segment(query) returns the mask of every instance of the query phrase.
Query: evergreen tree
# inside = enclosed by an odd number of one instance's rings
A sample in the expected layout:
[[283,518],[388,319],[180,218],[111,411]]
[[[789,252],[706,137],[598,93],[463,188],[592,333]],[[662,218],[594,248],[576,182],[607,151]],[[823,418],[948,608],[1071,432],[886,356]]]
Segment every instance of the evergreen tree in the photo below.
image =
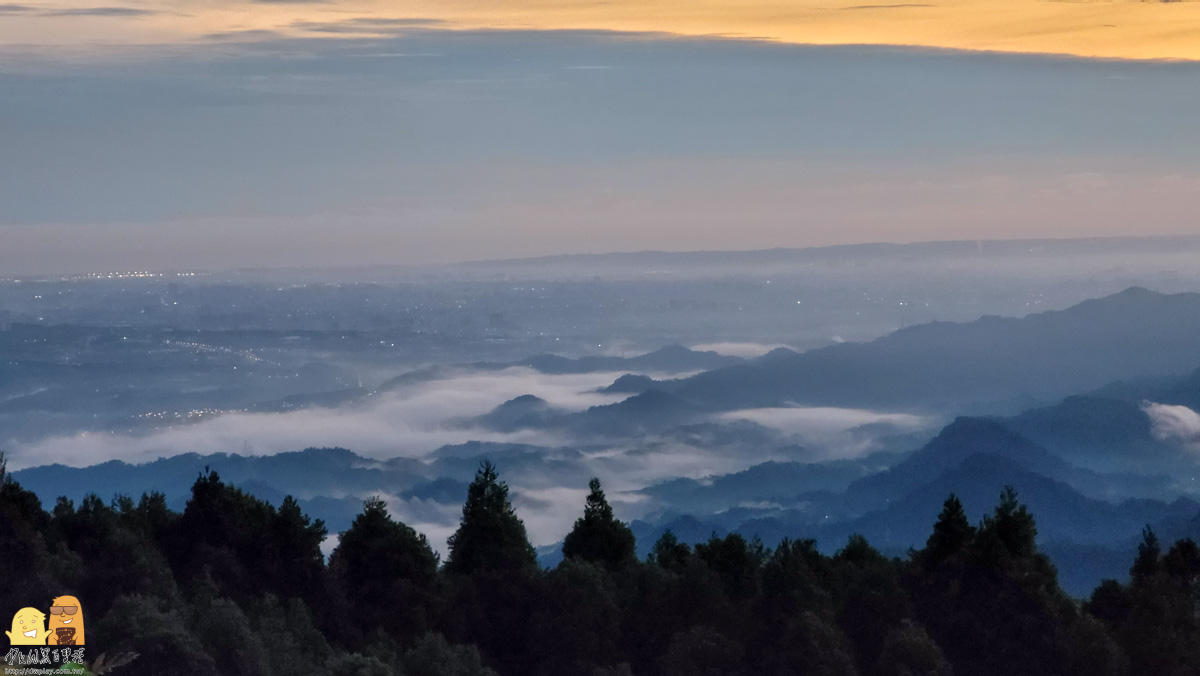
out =
[[330,557],[330,569],[358,618],[357,623],[365,632],[379,626],[391,632],[418,635],[429,629],[426,609],[436,580],[437,560],[424,535],[418,534],[410,527],[391,518],[382,499],[373,497],[364,502],[364,509],[341,536],[338,546]]
[[857,534],[850,537],[846,546],[834,555],[833,559],[836,569],[833,591],[837,619],[863,663],[870,666],[876,663],[883,648],[883,641],[890,629],[900,623],[910,612],[907,592],[900,585],[899,563],[886,557],[868,543],[865,537]]
[[1152,576],[1158,571],[1161,548],[1157,536],[1148,524],[1142,531],[1142,541],[1138,547],[1138,552],[1130,572],[1131,578],[1135,581],[1144,580]]
[[499,480],[495,467],[488,461],[484,461],[469,488],[460,527],[448,540],[449,554],[445,568],[448,573],[467,574],[483,570],[495,570],[499,571],[529,569],[536,567],[536,554],[527,537],[524,524],[517,516],[509,500],[507,484]]
[[687,544],[679,541],[669,528],[656,542],[648,557],[648,561],[670,571],[679,572],[683,570],[692,554],[691,549]]
[[830,575],[831,561],[817,550],[815,539],[795,540],[783,539],[764,562],[762,569],[762,591],[760,603],[765,612],[764,621],[773,626],[781,624],[804,610],[832,611],[828,590],[823,588],[822,580]]
[[730,598],[741,598],[753,596],[757,592],[758,571],[762,561],[763,553],[759,547],[751,546],[740,534],[732,533],[723,538],[719,538],[714,534],[707,543],[698,543],[695,548],[696,556],[708,566],[720,579],[725,592]]
[[1185,587],[1192,587],[1200,574],[1200,548],[1191,538],[1177,541],[1162,559],[1162,568],[1165,573]]
[[1081,613],[1077,603],[1066,595],[1058,585],[1055,568],[1035,547],[1036,524],[1026,508],[1017,501],[1014,489],[1006,487],[994,512],[985,518],[975,538],[960,557],[953,557],[937,568],[920,570],[913,577],[911,595],[917,618],[943,650],[956,671],[979,676],[1085,674],[1120,674],[1124,667],[1119,650],[1097,621]]
[[25,489],[7,473],[4,455],[0,452],[0,551],[5,552],[0,558],[0,580],[4,581],[0,589],[0,607],[13,609],[29,606],[35,607],[61,586],[58,576],[52,573],[56,556],[50,554],[47,541],[50,519],[43,509],[37,495]]
[[1129,590],[1115,580],[1105,579],[1093,592],[1090,598],[1083,606],[1084,610],[1091,615],[1107,623],[1110,628],[1119,627],[1127,618],[1130,612],[1132,604],[1132,598]]
[[563,676],[569,674],[588,674],[599,666],[610,666],[620,661],[619,642],[621,634],[620,611],[611,575],[600,564],[576,559],[567,559],[542,579],[530,623],[530,649],[535,667],[530,676]]
[[[1016,492],[1012,486],[1006,486],[1001,493],[999,502],[992,515],[985,516],[979,531],[981,547],[985,556],[995,561],[996,557],[1008,556],[1017,559],[1026,559],[1036,554],[1036,538],[1037,532],[1035,520],[1025,505],[1019,503]],[[1002,552],[996,550],[996,545],[1002,548]]]
[[616,519],[602,489],[598,478],[592,478],[589,483],[590,492],[587,498],[583,517],[576,521],[572,530],[565,538],[562,550],[565,559],[580,559],[604,564],[610,568],[636,560],[636,542],[632,531],[623,523]]
[[975,535],[975,528],[971,526],[961,502],[952,492],[945,502],[936,522],[933,532],[927,541],[923,556],[927,563],[937,563],[960,551],[971,542]]
[[324,568],[324,558],[320,546],[328,533],[321,519],[313,520],[303,513],[295,499],[289,495],[282,501],[271,524],[270,540],[276,559],[270,563],[275,571],[276,587],[280,596],[285,598],[296,597],[313,598],[312,594],[319,589]]
[[1130,673],[1171,676],[1197,674],[1200,663],[1200,617],[1197,613],[1197,593],[1193,581],[1200,553],[1190,540],[1179,540],[1161,559],[1159,542],[1152,530],[1148,527],[1143,530],[1143,540],[1132,568],[1133,580],[1126,588],[1113,581],[1105,581],[1094,593],[1085,609],[1105,621],[1129,658]]

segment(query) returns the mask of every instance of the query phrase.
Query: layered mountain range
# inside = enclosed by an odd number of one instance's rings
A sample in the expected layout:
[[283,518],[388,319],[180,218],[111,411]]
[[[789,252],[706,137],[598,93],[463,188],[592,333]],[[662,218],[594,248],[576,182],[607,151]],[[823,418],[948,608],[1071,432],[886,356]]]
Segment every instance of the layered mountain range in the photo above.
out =
[[[442,507],[460,504],[473,469],[485,458],[496,461],[519,492],[524,483],[543,491],[613,467],[614,447],[627,460],[650,457],[666,446],[683,443],[731,460],[737,471],[671,478],[652,477],[623,491],[642,553],[667,529],[686,542],[735,531],[772,545],[782,538],[815,538],[822,549],[834,550],[856,532],[895,556],[921,543],[947,495],[954,492],[975,519],[993,505],[1004,486],[1013,486],[1038,519],[1038,538],[1058,564],[1065,589],[1083,594],[1104,577],[1122,577],[1140,529],[1149,524],[1170,537],[1200,537],[1200,488],[1196,486],[1200,432],[1200,294],[1165,295],[1137,288],[1063,310],[1013,318],[985,317],[970,323],[934,323],[906,328],[869,343],[836,345],[804,352],[779,349],[750,361],[673,346],[636,358],[538,356],[511,364],[479,364],[456,367],[484,370],[520,365],[545,373],[629,372],[599,392],[626,398],[580,410],[559,406],[531,394],[500,403],[487,414],[455,421],[457,428],[503,434],[536,433],[557,438],[559,444],[476,442],[439,447],[420,457],[373,460],[343,449],[315,449],[264,457],[186,454],[137,465],[114,461],[83,468],[45,465],[13,473],[20,482],[41,496],[164,492],[172,504],[181,505],[194,478],[207,466],[218,470],[226,480],[273,502],[294,494],[309,513],[327,521],[333,531],[345,529],[367,493],[386,495],[434,515]],[[795,434],[731,414],[744,410],[808,408],[870,409],[919,416],[934,427],[926,430],[882,426],[862,452],[835,458],[819,456]],[[445,366],[399,376],[379,389],[386,392],[441,377]],[[544,547],[544,562],[553,562],[557,547]],[[669,379],[662,373],[701,373]]]

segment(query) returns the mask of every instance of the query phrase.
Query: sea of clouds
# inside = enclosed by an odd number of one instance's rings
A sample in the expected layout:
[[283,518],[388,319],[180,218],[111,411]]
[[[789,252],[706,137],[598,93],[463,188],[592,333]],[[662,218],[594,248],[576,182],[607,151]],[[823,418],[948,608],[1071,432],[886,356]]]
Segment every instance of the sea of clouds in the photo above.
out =
[[[714,416],[713,422],[751,421],[776,431],[802,456],[781,456],[778,447],[718,442],[667,434],[636,439],[580,442],[555,429],[532,429],[501,433],[463,424],[508,400],[528,393],[542,398],[554,407],[571,412],[619,401],[626,396],[598,393],[621,373],[550,375],[519,366],[496,371],[464,369],[446,371],[439,379],[412,384],[339,407],[316,407],[278,413],[227,412],[198,422],[166,426],[141,434],[90,432],[45,438],[15,447],[8,456],[10,470],[56,463],[83,467],[114,459],[138,464],[183,453],[265,455],[314,447],[343,447],[374,461],[402,457],[432,462],[441,447],[475,441],[527,444],[543,449],[537,461],[494,458],[535,545],[558,542],[580,514],[591,475],[600,477],[619,517],[626,519],[644,517],[653,507],[637,490],[676,477],[701,478],[739,471],[766,460],[818,460],[857,456],[871,449],[870,439],[861,434],[862,426],[882,422],[887,429],[912,429],[925,422],[913,416],[831,408],[781,408],[742,410]],[[425,534],[439,551],[459,520],[461,504],[384,494],[394,515]]]

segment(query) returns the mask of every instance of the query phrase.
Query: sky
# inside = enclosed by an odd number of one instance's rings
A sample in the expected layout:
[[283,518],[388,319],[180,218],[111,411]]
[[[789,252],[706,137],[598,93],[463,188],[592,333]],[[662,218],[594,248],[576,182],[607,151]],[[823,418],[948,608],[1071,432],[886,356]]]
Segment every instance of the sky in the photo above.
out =
[[132,2],[106,5],[54,2],[0,4],[0,268],[4,274],[432,263],[584,252],[795,247],[863,242],[1198,233],[1200,206],[1200,86],[1200,2],[1155,3],[994,0],[866,5],[849,2],[425,2]]

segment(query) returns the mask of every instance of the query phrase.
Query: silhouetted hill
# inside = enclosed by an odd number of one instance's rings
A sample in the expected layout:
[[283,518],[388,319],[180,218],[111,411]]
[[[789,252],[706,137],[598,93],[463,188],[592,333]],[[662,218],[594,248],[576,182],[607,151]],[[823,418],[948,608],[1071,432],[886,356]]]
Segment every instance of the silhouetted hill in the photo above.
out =
[[[1127,500],[1117,503],[1088,498],[1064,482],[1031,471],[1010,458],[979,453],[969,455],[900,497],[885,500],[883,507],[849,520],[822,511],[822,493],[807,494],[816,501],[792,510],[735,510],[707,516],[669,516],[654,522],[633,522],[641,548],[643,538],[656,538],[669,529],[683,541],[693,543],[706,541],[711,533],[737,532],[748,538],[758,537],[765,542],[776,542],[783,538],[814,538],[821,550],[831,552],[843,545],[851,534],[862,534],[883,551],[900,557],[910,548],[922,548],[929,532],[919,525],[936,518],[948,494],[957,494],[973,522],[987,512],[1005,486],[1014,486],[1022,501],[1037,515],[1038,537],[1055,561],[1072,569],[1063,577],[1070,592],[1084,595],[1103,579],[1128,568],[1130,551],[1136,547],[1131,539],[1145,524],[1154,524],[1172,537],[1200,535],[1200,502],[1182,498],[1169,503],[1155,500]],[[1095,558],[1083,560],[1085,552]]]
[[1157,438],[1145,406],[1147,402],[1200,408],[1200,369],[1182,377],[1140,378],[1136,380],[1113,383],[1084,396],[1069,397],[1054,405],[1033,409],[1002,420],[1006,426],[1076,464],[1099,470],[1130,472],[1144,474],[1192,474],[1197,469],[1198,459],[1193,452],[1175,440]]
[[1053,406],[1031,410],[1003,420],[1006,426],[1073,462],[1092,468],[1150,473],[1177,466],[1184,453],[1178,446],[1156,439],[1152,433],[1151,422],[1140,403],[1089,396],[1069,397]]
[[1126,538],[1148,523],[1155,523],[1172,516],[1195,515],[1200,511],[1200,503],[1184,499],[1169,503],[1152,500],[1127,500],[1115,503],[1085,497],[1068,484],[1033,471],[1010,458],[981,453],[973,454],[884,509],[848,522],[838,528],[846,535],[857,531],[883,546],[919,546],[928,534],[913,526],[930,513],[935,518],[948,494],[952,492],[959,496],[969,515],[983,514],[993,505],[1004,486],[1014,486],[1025,504],[1038,515],[1039,536],[1045,541],[1059,541],[1092,544],[1112,543]]
[[668,345],[652,352],[632,357],[602,356],[590,356],[572,358],[551,354],[541,354],[511,362],[478,362],[460,365],[437,365],[411,371],[389,379],[379,386],[378,391],[389,391],[434,380],[450,377],[464,369],[493,371],[514,367],[527,367],[542,373],[556,375],[619,371],[669,373],[684,373],[717,369],[744,362],[740,357],[723,355],[709,351],[695,351],[679,345]]
[[930,442],[895,466],[882,472],[859,479],[848,487],[843,498],[842,507],[852,513],[858,513],[879,507],[901,498],[968,458],[980,454],[1004,458],[1020,466],[1043,475],[1061,477],[1076,474],[1076,470],[1065,461],[1053,455],[996,421],[979,418],[960,417],[946,427]]
[[521,429],[543,427],[557,412],[548,402],[534,395],[526,394],[507,401],[485,414],[468,420],[466,424],[500,432],[512,432]]
[[1185,377],[1173,380],[1154,393],[1149,398],[1158,403],[1188,406],[1194,410],[1200,410],[1200,368]]
[[441,503],[454,503],[464,501],[470,483],[448,477],[439,477],[433,480],[419,483],[399,494],[402,499],[413,499],[426,500]]
[[563,374],[626,370],[635,371],[677,373],[715,369],[742,362],[742,358],[724,355],[710,351],[694,351],[679,345],[668,345],[649,353],[633,357],[589,356],[572,359],[551,354],[539,355],[515,362],[509,365],[528,366],[543,373],[554,374]]
[[[1129,494],[1149,494],[1155,479],[1100,473],[1078,468],[1009,428],[1003,420],[963,417],[946,426],[933,440],[884,471],[853,479],[849,474],[867,469],[850,461],[813,466],[796,463],[766,463],[741,472],[702,481],[676,479],[641,491],[663,501],[672,512],[637,526],[640,535],[655,537],[676,523],[697,543],[713,532],[733,531],[771,543],[785,537],[815,537],[824,551],[833,551],[853,533],[864,534],[886,552],[900,555],[910,547],[920,547],[929,533],[918,525],[935,519],[948,493],[956,493],[974,518],[989,509],[1005,486],[1014,486],[1025,503],[1038,514],[1039,541],[1053,543],[1065,561],[1077,562],[1085,550],[1105,556],[1074,571],[1067,578],[1073,591],[1084,593],[1115,567],[1128,566],[1129,538],[1147,524],[1162,524],[1172,535],[1200,531],[1200,503],[1193,500],[1115,499]],[[843,493],[830,492],[839,480],[848,482]],[[694,511],[694,516],[681,520],[678,512]]]
[[745,503],[764,502],[792,502],[798,494],[816,491],[842,491],[853,481],[869,473],[867,466],[859,461],[846,460],[827,463],[767,462],[753,466],[743,471],[716,477],[705,481],[686,478],[679,478],[653,485],[638,491],[678,510],[713,511]]
[[705,410],[659,388],[637,394],[617,403],[591,407],[587,410],[562,416],[554,423],[584,435],[631,435],[661,431],[690,422],[697,421]]
[[515,443],[470,441],[466,443],[442,446],[432,453],[433,460],[425,466],[428,475],[466,479],[472,476],[482,461],[487,460],[504,465],[507,471],[515,473],[532,472],[547,480],[569,481],[586,474],[583,452],[575,447],[552,447]]
[[510,270],[518,268],[536,269],[543,274],[555,269],[576,277],[584,270],[591,274],[614,270],[656,270],[665,267],[710,271],[721,266],[792,269],[799,265],[856,263],[865,265],[897,260],[912,261],[943,261],[947,258],[971,261],[1032,261],[1114,254],[1124,256],[1136,253],[1173,253],[1200,248],[1200,237],[1184,235],[1170,236],[1148,236],[1054,239],[957,240],[904,243],[867,243],[798,248],[777,248],[757,250],[685,251],[643,251],[590,254],[560,254],[540,257],[490,260],[458,264],[466,269]]
[[712,535],[723,536],[727,531],[711,523],[703,521],[691,515],[681,515],[660,523],[652,523],[645,521],[635,520],[629,524],[636,537],[639,557],[644,557],[648,555],[657,541],[665,532],[670,531],[677,537],[679,541],[691,544],[707,541]]
[[625,374],[616,379],[612,384],[599,390],[601,393],[612,394],[637,394],[658,387],[659,382],[645,375]]
[[1095,389],[1113,381],[1137,377],[1177,375],[1196,369],[1200,356],[1200,293],[1166,295],[1134,287],[1115,295],[1078,304],[1065,310],[1039,313],[1020,318],[985,317],[970,323],[935,322],[906,328],[869,343],[836,345],[798,354],[736,365],[677,381],[671,390],[692,401],[728,408],[758,407],[791,402],[803,405],[926,408],[964,412],[1031,405]]

